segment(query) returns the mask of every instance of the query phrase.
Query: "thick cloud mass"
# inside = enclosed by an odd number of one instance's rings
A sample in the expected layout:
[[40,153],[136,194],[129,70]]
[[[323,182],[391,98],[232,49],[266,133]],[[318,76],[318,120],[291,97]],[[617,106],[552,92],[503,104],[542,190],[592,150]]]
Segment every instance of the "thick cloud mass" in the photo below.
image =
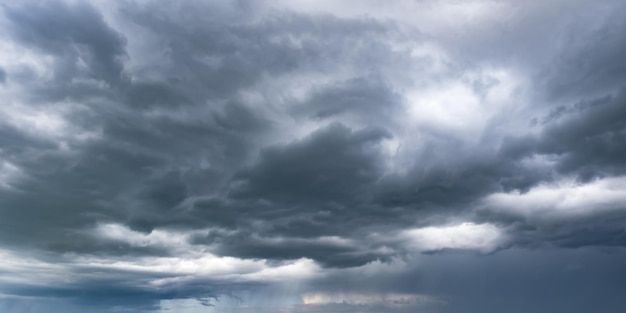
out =
[[0,9],[0,170],[0,312],[369,312],[624,312],[626,262],[626,23],[622,16],[626,6],[621,1],[422,1],[402,0],[381,6],[378,1],[68,1],[3,1]]

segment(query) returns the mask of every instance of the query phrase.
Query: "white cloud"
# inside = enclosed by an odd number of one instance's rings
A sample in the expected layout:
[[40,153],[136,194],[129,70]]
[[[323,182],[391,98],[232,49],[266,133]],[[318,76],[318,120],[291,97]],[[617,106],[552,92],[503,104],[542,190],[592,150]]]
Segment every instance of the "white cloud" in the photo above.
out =
[[283,282],[291,280],[302,280],[314,277],[314,275],[320,271],[320,267],[312,260],[303,258],[285,264],[274,267],[269,267],[257,272],[244,275],[244,277],[253,280]]
[[383,20],[391,19],[415,26],[427,32],[437,32],[443,29],[467,27],[493,20],[496,17],[501,16],[501,11],[506,8],[501,2],[489,0],[457,1],[396,1],[382,7],[378,1],[366,0],[350,1],[310,0],[302,1],[273,1],[270,5],[296,11],[310,13],[322,13],[331,14],[346,18],[371,17]]
[[44,137],[53,137],[62,134],[66,128],[66,123],[59,113],[50,110],[34,109],[27,106],[13,103],[4,104],[0,110],[0,117],[4,123],[7,123],[19,129],[31,134]]
[[64,283],[69,281],[69,277],[65,275],[65,266],[61,264],[45,262],[24,254],[19,254],[12,251],[0,249],[0,270],[3,274],[0,277],[0,285],[10,283],[16,284],[35,285],[45,286],[52,282]]
[[20,168],[14,165],[13,163],[0,159],[0,188],[11,188],[11,182],[14,178],[19,176],[23,172]]
[[95,235],[101,237],[113,240],[125,242],[135,247],[158,246],[169,248],[174,248],[182,246],[188,246],[187,241],[189,239],[189,235],[185,233],[161,230],[156,229],[147,234],[134,231],[123,225],[111,223],[109,224],[101,224],[96,227]]
[[500,228],[490,224],[461,223],[463,224],[444,226],[434,226],[415,229],[404,231],[400,236],[407,241],[409,247],[421,251],[432,251],[444,249],[465,249],[478,250],[484,252],[488,252],[492,251],[502,244],[505,240],[505,236]]
[[441,86],[426,90],[420,90],[407,95],[409,108],[409,112],[415,121],[421,125],[431,128],[444,131],[450,131],[468,136],[476,138],[476,132],[481,130],[478,126],[484,123],[485,116],[478,98],[471,89],[461,83],[453,83],[447,86]]
[[405,94],[408,115],[411,117],[409,123],[421,130],[432,131],[461,139],[465,142],[477,142],[493,118],[501,114],[514,114],[524,108],[522,92],[527,83],[523,75],[512,68],[482,68],[475,70],[465,71],[460,78],[451,78],[428,84],[424,86],[417,86]]
[[[268,282],[273,282],[279,285],[296,280],[305,280],[321,269],[311,260],[303,259],[272,265],[264,260],[249,260],[232,257],[220,257],[207,252],[190,252],[184,256],[166,257],[145,256],[141,257],[89,256],[85,255],[67,254],[60,259],[47,260],[0,249],[0,272],[4,273],[0,278],[0,284],[16,284],[30,286],[44,286],[72,284],[73,282],[99,279],[118,271],[122,273],[126,272],[143,273],[146,277],[146,281],[141,283],[146,288],[160,288],[164,286],[202,279],[233,281]],[[130,242],[137,239],[131,237]],[[150,278],[150,273],[155,275]]]
[[586,184],[581,184],[574,181],[562,181],[554,185],[546,184],[540,185],[523,194],[518,191],[507,193],[498,193],[487,196],[483,202],[486,209],[500,212],[504,212],[527,217],[550,218],[557,218],[588,215],[613,210],[626,210],[626,177],[617,177],[600,179]]
[[306,305],[337,304],[345,304],[371,306],[400,307],[404,307],[441,302],[435,298],[429,296],[417,294],[392,293],[378,294],[371,294],[352,292],[335,292],[331,293],[325,292],[311,292],[302,295],[302,302]]
[[[114,258],[107,258],[77,257],[81,264],[95,267],[122,270],[141,271],[178,274],[184,276],[188,275],[196,277],[201,276],[219,277],[253,281],[279,281],[287,279],[304,279],[309,277],[320,269],[314,261],[304,258],[272,266],[264,259],[242,259],[234,257],[218,256],[209,252],[204,245],[193,245],[188,242],[192,235],[206,233],[206,230],[179,232],[167,230],[156,229],[147,234],[134,231],[123,225],[117,224],[104,224],[97,226],[95,234],[99,237],[127,243],[135,247],[145,247],[149,246],[165,248],[175,253],[176,257],[139,257],[130,259],[118,260]],[[323,237],[314,240],[321,242],[343,245],[347,244],[346,240],[336,237]],[[172,278],[154,280],[156,285],[170,282]],[[274,242],[287,239],[275,238]],[[186,279],[179,276],[173,280]]]
[[36,79],[48,80],[53,78],[53,73],[52,69],[54,61],[52,56],[35,52],[34,50],[25,48],[14,42],[8,30],[11,29],[3,13],[0,17],[0,51],[3,51],[0,55],[0,66],[10,73],[14,71],[19,72],[26,68],[30,70]]

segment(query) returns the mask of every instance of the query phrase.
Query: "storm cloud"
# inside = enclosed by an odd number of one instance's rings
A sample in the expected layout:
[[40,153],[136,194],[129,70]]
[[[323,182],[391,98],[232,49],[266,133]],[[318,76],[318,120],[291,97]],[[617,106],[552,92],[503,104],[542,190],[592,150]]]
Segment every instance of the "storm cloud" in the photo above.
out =
[[626,8],[620,1],[552,1],[520,3],[512,1],[399,1],[382,5],[380,1],[54,1],[2,2],[0,18],[0,174],[0,311],[15,312],[349,312],[620,312],[625,309],[626,237],[626,25],[621,14]]

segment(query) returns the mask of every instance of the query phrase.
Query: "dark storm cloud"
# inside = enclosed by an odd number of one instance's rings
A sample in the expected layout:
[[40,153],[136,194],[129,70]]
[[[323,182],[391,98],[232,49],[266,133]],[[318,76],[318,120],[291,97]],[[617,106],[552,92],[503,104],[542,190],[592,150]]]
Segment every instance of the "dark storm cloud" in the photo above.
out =
[[[51,215],[36,225],[34,232],[22,232],[18,229],[4,237],[8,242],[55,247],[85,246],[79,240],[56,243],[54,238],[63,238],[71,229],[88,227],[98,221],[122,221],[139,230],[148,231],[158,225],[176,224],[202,226],[195,217],[175,208],[190,196],[219,192],[221,182],[229,181],[231,173],[236,172],[235,181],[246,181],[249,187],[229,192],[236,198],[249,197],[267,191],[266,197],[283,197],[290,205],[320,196],[320,201],[327,204],[333,200],[349,201],[382,174],[376,157],[367,153],[369,143],[390,136],[384,131],[375,129],[353,133],[343,126],[334,126],[312,138],[310,144],[266,149],[257,168],[237,170],[255,149],[256,134],[267,132],[271,124],[262,115],[239,103],[232,93],[260,79],[262,75],[278,73],[298,67],[330,66],[328,57],[355,49],[349,47],[354,41],[370,45],[353,52],[368,55],[375,44],[358,38],[384,32],[385,28],[369,21],[344,21],[325,16],[319,17],[320,21],[304,16],[277,15],[258,25],[233,25],[222,31],[205,25],[191,31],[181,25],[156,19],[146,11],[131,12],[132,6],[123,11],[137,18],[135,22],[151,31],[159,31],[160,38],[170,38],[171,42],[162,81],[120,80],[113,90],[100,90],[91,98],[75,97],[82,85],[73,86],[58,75],[85,75],[110,82],[120,76],[126,41],[106,23],[95,9],[86,4],[74,5],[52,2],[7,9],[15,39],[55,57],[55,78],[39,90],[42,97],[83,99],[87,109],[71,114],[71,121],[83,129],[99,133],[102,137],[92,141],[69,143],[75,153],[68,155],[50,143],[36,154],[32,153],[33,145],[22,139],[12,140],[16,150],[6,156],[26,172],[26,176],[12,183],[14,189],[7,191],[3,201],[7,206],[25,208],[4,220],[7,226],[24,224],[32,214],[42,215],[44,209]],[[361,115],[376,107],[366,95],[377,94],[380,87],[365,80],[355,80],[343,94],[323,91],[327,96],[322,101],[330,107],[334,99],[361,99],[347,101],[366,103]],[[288,41],[267,41],[269,32],[281,36],[302,36],[304,48],[295,47]],[[209,68],[199,58],[208,54],[220,59],[216,68]],[[317,154],[320,158],[311,157],[309,168],[300,168],[301,158],[310,153]],[[268,169],[282,169],[283,175],[267,186],[273,175]],[[87,74],[74,65],[85,58],[87,62]],[[208,103],[212,98],[228,98],[226,104]],[[149,111],[159,109],[168,113],[161,116],[150,116]],[[85,19],[93,20],[89,28],[79,28]],[[286,181],[291,172],[300,183]],[[325,155],[321,150],[333,150],[335,155]],[[387,96],[380,93],[378,101],[385,101]],[[322,32],[332,34],[332,38],[321,37]],[[210,165],[206,168],[198,168],[198,162]],[[62,21],[47,21],[60,16]],[[103,67],[115,72],[103,73]],[[290,184],[291,190],[280,190]],[[284,167],[279,162],[292,162]],[[241,208],[249,203],[235,204]],[[313,186],[317,192],[305,189]],[[40,197],[25,197],[26,193]]]
[[380,177],[382,173],[381,163],[376,156],[376,143],[391,134],[382,129],[370,129],[354,132],[339,124],[334,124],[313,134],[302,142],[295,143],[284,148],[271,148],[261,152],[259,163],[250,169],[244,170],[235,176],[234,187],[231,191],[231,198],[257,198],[270,200],[285,201],[296,204],[335,201],[343,203],[342,199],[352,199],[363,193],[363,189]]
[[[239,91],[266,78],[299,70],[306,71],[310,70],[321,71],[335,67],[338,61],[344,59],[346,63],[356,63],[349,59],[355,54],[362,58],[358,63],[383,59],[389,48],[377,43],[377,39],[388,31],[386,26],[375,21],[338,19],[331,16],[307,16],[274,12],[261,19],[247,9],[253,4],[234,4],[243,10],[232,12],[216,5],[206,4],[186,12],[167,12],[167,7],[154,3],[145,7],[127,7],[121,11],[150,36],[156,36],[164,45],[160,51],[145,51],[165,56],[165,64],[158,65],[167,71],[161,75],[170,80],[166,84],[182,86],[186,96],[195,96],[198,101],[215,98],[230,99]],[[169,14],[169,19],[162,19],[155,12]],[[191,13],[192,19],[184,18]]]
[[[220,226],[229,225],[228,220],[267,236],[286,236],[293,238],[312,238],[335,235],[351,237],[351,232],[373,223],[368,220],[367,206],[371,206],[367,192],[381,176],[384,169],[380,160],[379,142],[391,136],[386,130],[373,128],[353,132],[342,124],[332,124],[301,140],[282,147],[271,147],[261,151],[259,159],[255,164],[236,173],[228,191],[228,198],[232,201],[243,203],[230,207],[218,202],[195,203],[196,217],[206,216],[208,224],[213,220],[223,221]],[[337,246],[330,243],[293,241],[263,242],[262,238],[254,239],[254,233],[238,233],[236,237],[217,239],[220,253],[241,257],[277,259],[296,259],[304,256],[315,260],[326,266],[348,266],[361,265],[373,260],[388,257],[384,254],[361,251],[359,247],[349,246]],[[353,229],[346,229],[346,225],[353,225]],[[213,239],[207,243],[217,244]],[[221,205],[223,212],[218,211]],[[261,222],[263,226],[256,226]]]
[[575,104],[576,110],[572,113],[564,116],[548,125],[543,137],[538,145],[538,153],[545,154],[555,154],[563,157],[556,168],[559,172],[572,173],[577,173],[580,178],[584,180],[600,176],[623,175],[626,164],[623,157],[626,153],[623,143],[626,135],[626,95],[623,88],[615,96],[596,99]]
[[0,84],[5,84],[7,79],[7,75],[5,70],[4,69],[0,67]]
[[373,75],[370,77],[361,77],[356,79],[352,79],[341,83],[336,86],[329,86],[318,91],[305,103],[298,107],[297,111],[302,112],[316,119],[329,119],[338,118],[349,119],[353,118],[365,124],[373,125],[377,125],[389,127],[395,118],[394,112],[400,104],[400,96],[395,93],[390,87],[385,85],[384,81],[379,77]]
[[[622,87],[613,95],[585,100],[566,106],[561,106],[554,109],[542,119],[542,123],[545,127],[538,136],[530,136],[507,138],[500,151],[503,158],[519,159],[535,155],[555,156],[557,164],[553,169],[562,174],[573,174],[583,181],[587,181],[594,178],[608,176],[618,176],[624,173],[624,156],[626,152],[623,147],[626,112],[625,108],[626,98]],[[530,121],[537,124],[537,119]]]
[[604,18],[584,24],[574,24],[567,32],[563,45],[559,49],[559,58],[542,72],[548,97],[552,100],[564,97],[570,100],[591,95],[600,96],[623,86],[626,76],[626,67],[621,57],[626,51],[626,41],[622,33],[626,30],[626,23],[617,12],[624,10],[624,4],[620,3],[609,11]]
[[12,26],[13,38],[26,45],[40,50],[55,57],[55,81],[62,84],[66,80],[74,78],[78,69],[79,62],[86,62],[88,69],[86,75],[97,80],[102,80],[112,85],[117,83],[122,73],[122,59],[125,54],[125,41],[123,37],[104,22],[100,13],[93,7],[85,3],[79,3],[70,5],[62,2],[46,2],[37,4],[27,3],[17,8],[5,5],[4,11]]
[[[11,99],[0,117],[0,249],[30,252],[33,259],[60,266],[75,279],[52,287],[30,282],[0,282],[0,295],[67,299],[66,310],[78,310],[85,305],[105,312],[118,305],[129,311],[157,311],[161,299],[212,298],[264,285],[154,270],[139,266],[161,257],[180,265],[197,251],[262,263],[270,269],[307,257],[329,274],[312,280],[311,290],[299,291],[422,294],[444,300],[433,307],[346,303],[294,306],[292,312],[413,312],[418,308],[442,312],[593,310],[580,300],[585,292],[609,311],[622,308],[618,278],[607,276],[623,257],[625,212],[623,207],[549,220],[530,214],[524,217],[490,207],[481,211],[484,199],[498,193],[525,193],[572,176],[582,185],[626,175],[626,78],[622,59],[624,23],[615,12],[586,32],[573,16],[577,9],[566,10],[557,27],[543,34],[538,28],[556,15],[558,4],[540,15],[534,6],[523,7],[507,27],[467,36],[428,36],[400,19],[301,13],[270,7],[263,2],[209,3],[120,2],[105,8],[81,2],[46,1],[3,5],[9,39],[36,59],[0,66],[0,90]],[[430,255],[418,255],[399,234],[417,228],[460,222],[491,223],[508,238],[493,255],[464,254],[446,249],[446,234],[440,235],[443,246]],[[472,111],[457,107],[461,96],[441,105],[428,92],[456,94],[445,86],[457,83],[471,91],[479,103],[498,111],[474,125]],[[477,72],[502,68],[510,63],[527,87],[501,91],[500,98],[489,102],[492,91],[509,83]],[[86,260],[126,261],[137,267],[115,270],[85,264]],[[561,271],[557,262],[562,257],[580,256],[585,270]],[[374,271],[364,276],[350,270],[372,266],[398,266],[396,273]],[[156,239],[183,233],[189,236],[172,245]],[[412,105],[433,106],[419,112],[425,116],[413,117]],[[581,256],[567,249],[549,250],[555,247],[585,249]],[[0,309],[21,301],[0,299]],[[162,286],[150,285],[158,278],[168,282]],[[614,257],[594,249],[613,249]],[[582,22],[602,18],[587,14]],[[120,234],[107,234],[111,224]],[[6,275],[16,274],[7,264]],[[525,261],[541,269],[536,273]],[[420,268],[409,264],[417,258]],[[537,16],[537,26],[528,17]],[[515,296],[530,291],[525,298]]]
[[[131,225],[150,230],[151,218],[166,220],[170,210],[188,197],[188,187],[179,168],[166,173],[154,172],[155,168],[171,165],[171,159],[196,153],[198,144],[211,145],[202,152],[210,154],[222,148],[226,154],[208,159],[211,163],[228,164],[230,157],[246,154],[247,140],[223,133],[262,124],[246,107],[228,103],[222,112],[212,113],[212,121],[198,121],[199,126],[188,120],[174,121],[167,117],[141,122],[142,116],[129,109],[100,112],[111,116],[93,116],[101,122],[107,141],[106,146],[82,147],[86,157],[71,170],[80,171],[84,168],[92,179],[102,185],[120,186],[132,176],[145,177],[146,187],[129,192],[134,210],[125,216]],[[262,155],[259,169],[243,171],[235,176],[235,182],[243,185],[231,191],[231,197],[240,198],[255,195],[296,203],[300,201],[336,201],[339,207],[356,200],[351,197],[357,194],[367,194],[363,188],[382,176],[376,160],[352,151],[349,141],[342,141],[338,133],[326,137],[337,146],[311,145],[310,152],[303,148],[280,154],[271,149]],[[305,51],[315,51],[320,43],[312,42],[310,49],[294,49],[265,42],[260,48],[254,43],[264,38],[257,35],[266,29],[255,30],[235,26],[226,34],[196,31],[189,34],[183,29],[173,32],[172,38],[184,42],[172,45],[171,62],[184,69],[183,73],[199,78],[203,85],[229,94],[233,91],[214,83],[213,78],[194,75],[192,71],[209,74],[239,89],[260,77],[261,70],[276,69],[273,59],[239,62],[223,60],[217,70],[205,69],[192,56],[206,51],[229,56],[233,50],[243,55],[260,58],[271,55],[298,55]],[[66,20],[79,24],[84,16],[102,21],[96,10],[87,6],[50,5],[24,9],[40,14],[41,18],[31,20],[18,10],[9,10],[8,16],[15,25],[17,39],[57,56],[57,60],[77,60],[80,49],[73,46],[86,46],[92,55],[88,64],[96,77],[111,80],[116,74],[101,74],[100,67],[119,69],[124,43],[120,36],[103,22],[97,22],[93,27],[79,31],[62,31],[63,23],[43,39],[45,29],[38,23],[55,14],[67,15]],[[506,180],[507,160],[495,160],[503,165],[465,164],[460,175],[450,174],[443,165],[424,174],[418,168],[406,176],[406,181],[399,186],[385,181],[379,188],[404,196],[392,196],[383,190],[380,201],[383,205],[404,206],[425,203],[440,207],[469,202],[498,189],[499,180]],[[320,108],[313,114],[321,118],[346,111],[355,112],[371,120],[387,97],[365,81],[356,80],[341,94],[333,89],[321,92],[309,107]],[[139,107],[182,107],[198,102],[187,98],[164,83],[132,83],[127,88],[126,104]],[[276,30],[275,24],[288,24],[288,28],[310,33],[311,19],[277,18],[263,27]],[[77,187],[86,185],[73,173],[49,173],[60,176],[40,177],[42,181],[78,182]],[[176,25],[159,25],[147,15],[139,22],[149,26],[176,30]],[[81,202],[84,208],[92,201],[88,199],[60,200],[64,207],[73,207],[67,201]],[[314,157],[320,151],[338,152],[334,158]],[[514,186],[532,185],[533,181],[523,177]],[[109,195],[130,189],[112,187]],[[161,148],[164,141],[172,149],[164,154]],[[229,67],[243,64],[257,67],[234,69]],[[318,55],[312,54],[311,64],[318,64]],[[361,29],[346,27],[346,35]],[[206,41],[209,46],[185,46]],[[53,193],[67,199],[61,192],[66,186]],[[221,96],[212,91],[202,97]],[[24,167],[33,168],[37,167],[22,161]],[[121,182],[102,183],[113,178]],[[288,181],[281,183],[281,176],[289,177]],[[192,36],[208,36],[202,41]],[[235,73],[255,73],[248,77]],[[68,162],[57,156],[55,162]],[[84,192],[77,188],[75,193],[82,196]],[[286,69],[301,64],[292,62]],[[317,233],[328,233],[322,227]],[[325,21],[336,22],[324,16]],[[339,46],[338,52],[347,50]],[[225,37],[225,44],[218,44]],[[33,161],[41,164],[41,158]],[[234,38],[245,41],[239,43]],[[97,168],[105,170],[93,172]]]
[[[250,198],[262,195],[271,201],[267,210],[284,210],[320,195],[319,202],[328,207],[335,200],[345,207],[382,174],[374,145],[391,134],[380,128],[354,131],[337,123],[299,143],[264,149],[259,160],[247,169],[244,165],[262,143],[262,135],[271,130],[271,124],[261,111],[253,111],[234,94],[268,76],[300,68],[317,71],[332,67],[334,57],[347,58],[360,53],[366,58],[383,58],[375,44],[361,38],[386,31],[384,27],[370,21],[344,21],[327,16],[316,18],[285,14],[254,25],[233,25],[221,30],[209,24],[190,31],[179,24],[156,20],[147,12],[131,6],[124,9],[125,14],[133,15],[137,24],[163,39],[170,38],[165,64],[155,79],[131,78],[122,65],[129,60],[125,37],[105,22],[102,15],[91,5],[45,2],[4,8],[14,40],[25,47],[53,58],[52,78],[37,81],[23,76],[17,81],[33,92],[24,98],[39,105],[67,100],[78,101],[81,108],[67,115],[76,132],[90,133],[96,137],[62,143],[25,132],[14,125],[3,124],[3,157],[23,171],[2,192],[2,242],[5,247],[28,247],[61,253],[69,252],[100,257],[167,256],[171,252],[154,246],[141,247],[83,234],[100,223],[122,223],[149,233],[155,226],[170,226],[182,229],[229,225],[223,220],[205,219],[202,210],[187,211],[179,206],[188,198],[212,196],[220,200],[222,191],[228,191],[227,206],[207,209],[217,211],[237,207],[242,209],[229,217],[251,235],[262,230],[246,228],[269,213],[252,214],[246,223],[245,213],[252,211]],[[122,280],[83,280],[80,286],[61,286],[57,289],[25,285],[3,286],[4,293],[22,296],[69,297],[96,305],[127,304],[124,298],[140,306],[160,299],[204,297],[212,292],[199,292],[190,284],[173,287],[174,292],[134,289],[143,279],[126,277]],[[276,261],[309,257],[329,266],[351,266],[363,264],[381,256],[361,248],[313,242],[306,247],[296,242],[275,246],[244,240],[220,246],[214,251],[246,258],[266,258]],[[358,96],[364,102],[380,87],[356,80],[345,94],[333,96],[332,91],[322,100],[332,106],[333,98]],[[275,227],[286,229],[308,218],[289,218]],[[314,235],[321,235],[326,227],[335,227],[327,216],[323,226],[315,226]],[[106,82],[108,87],[97,85],[76,78],[86,78]],[[290,36],[301,37],[300,48],[288,40]],[[273,33],[286,39],[270,42],[267,35]],[[217,58],[217,64],[201,61],[205,55]],[[272,178],[271,169],[282,169],[282,177]],[[318,208],[306,203],[305,212],[315,212]],[[203,282],[224,292],[217,282]],[[287,176],[292,174],[300,183],[290,183]],[[226,188],[237,182],[246,182],[238,188]],[[309,154],[308,167],[299,166]],[[359,41],[368,46],[352,48]],[[147,273],[146,278],[158,278]],[[309,186],[317,192],[306,191]],[[368,108],[377,108],[370,102]]]
[[[548,158],[554,162],[549,170],[556,174],[540,175],[526,188],[515,188],[527,193],[530,188],[546,182],[555,182],[555,177],[562,175],[573,177],[581,184],[594,182],[606,178],[624,176],[624,161],[626,154],[623,143],[626,138],[625,109],[624,92],[622,87],[614,95],[588,99],[565,106],[555,108],[542,119],[543,131],[538,135],[513,138],[507,138],[500,150],[501,158],[516,160],[541,156]],[[595,212],[591,214],[573,213],[563,220],[544,220],[535,213],[524,217],[508,213],[480,212],[480,219],[495,220],[508,224],[514,243],[526,246],[539,247],[548,242],[557,246],[570,247],[593,246],[623,246],[623,222],[626,217],[623,204],[616,203],[608,210]],[[593,212],[592,206],[586,209]],[[590,193],[589,197],[596,196]]]

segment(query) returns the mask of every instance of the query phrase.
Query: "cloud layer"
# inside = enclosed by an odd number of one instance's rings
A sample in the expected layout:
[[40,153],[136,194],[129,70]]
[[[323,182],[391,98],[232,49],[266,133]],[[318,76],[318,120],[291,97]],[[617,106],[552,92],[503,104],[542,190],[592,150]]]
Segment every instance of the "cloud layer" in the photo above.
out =
[[3,2],[0,17],[0,159],[0,311],[23,312],[65,311],[122,312],[505,312],[617,312],[625,309],[623,282],[626,235],[626,84],[624,4],[617,1],[551,1],[543,3],[519,3],[512,1],[399,1],[382,8],[377,1],[180,1],[58,1]]

